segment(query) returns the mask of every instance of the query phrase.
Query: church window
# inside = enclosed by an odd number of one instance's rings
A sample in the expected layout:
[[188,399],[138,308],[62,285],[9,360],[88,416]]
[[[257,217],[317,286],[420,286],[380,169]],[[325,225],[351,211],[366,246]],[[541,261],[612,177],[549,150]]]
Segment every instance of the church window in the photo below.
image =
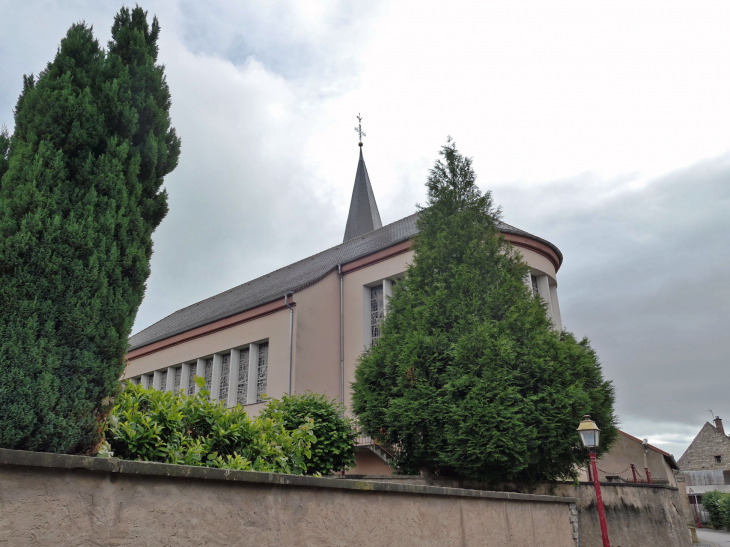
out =
[[197,363],[191,363],[187,366],[189,367],[188,378],[187,395],[194,395],[196,386],[195,382],[195,378],[197,371]]
[[268,359],[268,342],[259,345],[257,375],[256,402],[262,402],[267,389]]
[[249,380],[249,355],[250,351],[248,347],[240,351],[238,375],[237,398],[237,403],[243,405],[247,405],[247,396]]
[[370,318],[371,344],[381,337],[381,325],[384,315],[383,284],[370,288]]
[[143,386],[146,388],[152,389],[153,388],[154,378],[154,373],[149,373],[151,374],[144,375],[143,378]]
[[205,360],[204,373],[205,389],[209,391],[211,390],[212,379],[213,363],[213,358],[209,358]]
[[531,284],[533,296],[535,297],[539,296],[538,284],[537,277],[533,275],[530,276],[531,280]]
[[174,393],[178,394],[180,390],[181,377],[182,371],[182,366],[179,366],[174,368],[173,389]]
[[167,379],[167,370],[159,372],[160,376],[160,391],[166,391]]
[[219,401],[227,402],[229,387],[229,373],[230,369],[229,365],[230,361],[230,354],[224,354],[222,357],[221,378],[220,382],[220,386]]

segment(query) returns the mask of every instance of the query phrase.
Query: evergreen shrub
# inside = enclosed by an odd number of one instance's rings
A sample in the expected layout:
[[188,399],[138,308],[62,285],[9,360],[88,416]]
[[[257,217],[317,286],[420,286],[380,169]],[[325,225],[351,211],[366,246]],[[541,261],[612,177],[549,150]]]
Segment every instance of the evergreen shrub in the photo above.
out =
[[723,493],[716,490],[702,494],[702,505],[707,513],[712,526],[717,529],[730,528],[730,493]]
[[355,460],[354,445],[356,433],[350,419],[345,416],[343,405],[322,395],[306,392],[307,393],[290,396],[284,396],[279,400],[269,400],[266,408],[262,411],[262,415],[283,423],[287,430],[294,431],[313,420],[312,431],[316,437],[311,446],[311,456],[306,458],[307,470],[311,473],[317,472],[323,474],[346,469],[353,466]]
[[[108,447],[104,453],[121,459],[292,474],[315,473],[307,467],[307,460],[312,456],[311,445],[318,440],[313,433],[314,421],[305,418],[297,428],[289,428],[276,416],[249,417],[241,405],[228,409],[223,402],[210,401],[208,390],[202,389],[196,395],[188,395],[150,389],[127,383],[107,420],[108,428],[106,432]],[[196,381],[201,388],[205,385],[204,378],[196,377]]]
[[518,251],[499,233],[500,210],[494,207],[490,193],[480,193],[470,159],[461,155],[451,141],[440,151],[443,159],[436,162],[427,181],[428,207],[420,209],[413,259],[403,278],[395,284],[378,340],[362,355],[353,384],[353,409],[363,430],[396,449],[395,465],[404,474],[422,471],[494,483],[572,478],[589,459],[576,431],[582,416],[589,413],[602,430],[600,455],[616,439],[613,386],[604,378],[596,355],[586,339],[579,341],[567,331],[556,332],[546,313],[546,303],[533,296],[525,281],[528,269]]
[[177,165],[181,145],[169,118],[171,100],[163,66],[157,62],[160,27],[156,18],[149,24],[145,13],[140,7],[121,10],[115,17],[107,50],[102,49],[88,25],[75,23],[61,42],[54,60],[37,76],[26,76],[15,110],[14,133],[1,132],[0,141],[0,447],[63,453],[92,453],[100,440],[101,419],[110,409],[102,403],[114,395],[124,368],[129,336],[150,272],[153,232],[167,214],[167,195],[162,186],[164,179]]

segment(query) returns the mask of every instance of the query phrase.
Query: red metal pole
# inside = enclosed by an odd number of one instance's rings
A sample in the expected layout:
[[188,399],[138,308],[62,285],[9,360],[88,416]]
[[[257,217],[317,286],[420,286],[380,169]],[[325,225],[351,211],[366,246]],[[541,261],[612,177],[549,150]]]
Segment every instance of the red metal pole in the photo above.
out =
[[645,471],[647,478],[647,482],[652,485],[652,481],[650,472],[648,468],[649,467],[645,467]]
[[635,466],[632,462],[631,465],[630,463],[631,467],[633,476],[633,479],[634,483],[637,483],[636,470]]
[[596,464],[596,459],[595,452],[590,452],[590,457],[593,474],[593,478],[597,501],[597,507],[598,511],[603,543],[603,547],[610,547],[604,509]]
[[696,506],[696,502],[697,498],[696,495],[691,497],[693,497],[693,506],[695,514],[697,526],[697,528],[702,528],[698,515],[698,511]]

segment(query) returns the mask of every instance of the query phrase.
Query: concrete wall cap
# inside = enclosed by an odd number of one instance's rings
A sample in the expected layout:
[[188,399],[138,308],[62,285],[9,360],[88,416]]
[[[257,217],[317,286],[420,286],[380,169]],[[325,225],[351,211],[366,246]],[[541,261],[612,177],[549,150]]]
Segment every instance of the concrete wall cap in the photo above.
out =
[[177,479],[210,480],[282,485],[345,490],[407,493],[412,494],[475,498],[505,499],[515,501],[523,501],[557,503],[577,503],[574,497],[566,497],[464,489],[433,486],[398,484],[384,482],[312,477],[248,471],[243,471],[126,460],[66,455],[5,449],[0,449],[0,465],[9,466],[82,470],[99,473],[115,473],[135,475],[161,476]]

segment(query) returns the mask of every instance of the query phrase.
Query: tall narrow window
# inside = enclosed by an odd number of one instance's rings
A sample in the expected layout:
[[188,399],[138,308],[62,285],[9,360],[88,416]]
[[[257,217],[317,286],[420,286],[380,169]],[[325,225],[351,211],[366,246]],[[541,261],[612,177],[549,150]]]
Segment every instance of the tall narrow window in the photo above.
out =
[[381,335],[381,323],[384,316],[384,310],[383,287],[381,283],[381,285],[370,288],[370,318],[371,342],[374,343]]
[[229,373],[230,369],[229,365],[230,361],[230,354],[226,354],[222,356],[221,377],[220,384],[219,401],[227,402],[229,387]]
[[537,277],[533,275],[530,276],[533,295],[533,297],[537,297],[539,294]]
[[160,391],[166,391],[167,379],[167,370],[165,370],[160,372]]
[[247,394],[249,382],[249,355],[250,349],[246,348],[240,351],[238,375],[237,398],[237,403],[241,405],[247,405]]
[[209,358],[205,360],[204,373],[205,389],[209,391],[211,390],[212,379],[213,363],[213,358]]
[[257,370],[258,372],[257,379],[256,402],[263,402],[263,395],[266,394],[267,386],[268,360],[268,343],[263,343],[259,345],[258,363]]
[[189,367],[188,378],[187,395],[194,395],[196,386],[195,381],[195,377],[197,373],[197,363],[192,363],[188,365]]
[[147,388],[152,389],[153,389],[154,385],[153,386],[154,380],[154,373],[151,373],[146,375],[147,379]]
[[181,378],[182,366],[177,366],[179,367],[175,367],[174,372],[173,387],[173,391],[175,394],[179,394],[180,388]]

